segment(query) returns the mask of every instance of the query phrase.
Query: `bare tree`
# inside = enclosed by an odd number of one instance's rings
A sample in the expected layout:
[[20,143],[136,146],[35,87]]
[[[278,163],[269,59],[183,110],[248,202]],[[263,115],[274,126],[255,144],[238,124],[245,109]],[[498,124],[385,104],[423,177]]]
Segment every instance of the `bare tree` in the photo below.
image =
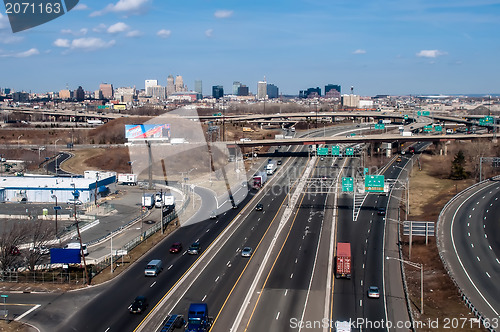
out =
[[2,225],[2,230],[0,233],[0,266],[2,270],[5,270],[11,268],[20,256],[19,247],[25,240],[27,235],[25,229],[24,224],[17,221],[7,220]]
[[26,260],[29,268],[32,272],[34,270],[36,265],[40,262],[44,254],[45,254],[44,249],[46,249],[48,242],[53,239],[55,234],[53,226],[45,221],[39,219],[35,219],[26,227],[27,231],[27,240],[30,241],[30,249],[26,256]]

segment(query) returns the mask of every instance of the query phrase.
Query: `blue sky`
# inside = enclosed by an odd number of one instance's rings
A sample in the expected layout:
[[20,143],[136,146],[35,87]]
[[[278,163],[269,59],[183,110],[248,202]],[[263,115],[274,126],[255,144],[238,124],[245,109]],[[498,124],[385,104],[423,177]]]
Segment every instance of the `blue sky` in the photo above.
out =
[[117,86],[134,86],[144,88],[144,79],[156,79],[165,86],[168,74],[182,75],[189,88],[193,89],[195,78],[203,81],[204,94],[210,94],[212,85],[223,85],[226,92],[231,92],[232,81],[240,81],[256,93],[258,81],[266,77],[268,82],[276,84],[283,94],[298,94],[299,90],[331,83],[342,85],[343,92],[348,93],[352,85],[356,94],[371,96],[378,94],[433,94],[500,93],[500,0],[357,0],[272,0],[234,1],[197,0],[185,1],[157,0],[117,0],[111,1],[81,0],[77,8],[52,21],[19,33],[11,33],[4,6],[0,5],[0,87],[36,92],[57,91],[66,87],[76,89],[80,84],[85,90],[94,91],[103,81]]

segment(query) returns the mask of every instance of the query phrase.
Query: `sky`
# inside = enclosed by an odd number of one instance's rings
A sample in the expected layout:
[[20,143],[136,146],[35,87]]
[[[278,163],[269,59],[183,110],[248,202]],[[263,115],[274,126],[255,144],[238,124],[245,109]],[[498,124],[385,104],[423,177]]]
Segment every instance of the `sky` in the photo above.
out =
[[319,86],[323,93],[325,84],[340,84],[344,93],[349,93],[352,85],[354,93],[362,96],[424,94],[491,94],[500,92],[500,0],[278,0],[227,1],[203,0],[180,1],[164,0],[80,0],[76,7],[59,18],[22,32],[12,33],[4,6],[0,4],[0,88],[8,87],[17,91],[46,92],[81,86],[88,91],[97,90],[101,82],[112,83],[114,87],[129,87],[144,88],[144,79],[157,79],[159,84],[165,86],[168,75],[182,75],[187,88],[194,89],[194,80],[203,80],[203,94],[210,94],[212,85],[223,85],[225,92],[231,93],[233,80],[248,86],[251,92],[257,93],[257,82],[264,79],[280,88],[280,93],[295,95],[301,90]]

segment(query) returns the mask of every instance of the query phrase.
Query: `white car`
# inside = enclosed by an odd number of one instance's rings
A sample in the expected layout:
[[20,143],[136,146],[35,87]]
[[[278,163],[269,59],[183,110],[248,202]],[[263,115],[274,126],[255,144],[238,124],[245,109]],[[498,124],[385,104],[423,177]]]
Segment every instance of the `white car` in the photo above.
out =
[[74,205],[72,204],[77,205],[81,205],[83,204],[80,200],[76,199],[68,199],[67,204]]
[[244,257],[251,257],[252,253],[252,251],[253,251],[251,247],[244,247],[241,252],[241,256]]

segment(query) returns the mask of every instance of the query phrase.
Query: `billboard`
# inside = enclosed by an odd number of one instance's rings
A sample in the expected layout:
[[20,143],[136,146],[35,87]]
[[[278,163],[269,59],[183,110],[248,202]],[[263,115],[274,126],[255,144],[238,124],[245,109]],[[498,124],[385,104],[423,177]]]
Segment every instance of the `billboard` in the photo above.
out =
[[138,139],[157,138],[170,139],[170,124],[138,124],[136,125],[125,125],[125,137],[128,139]]
[[50,250],[50,254],[51,264],[63,263],[64,264],[80,264],[81,260],[80,249],[55,248],[51,248]]

